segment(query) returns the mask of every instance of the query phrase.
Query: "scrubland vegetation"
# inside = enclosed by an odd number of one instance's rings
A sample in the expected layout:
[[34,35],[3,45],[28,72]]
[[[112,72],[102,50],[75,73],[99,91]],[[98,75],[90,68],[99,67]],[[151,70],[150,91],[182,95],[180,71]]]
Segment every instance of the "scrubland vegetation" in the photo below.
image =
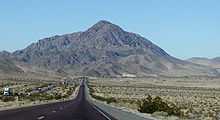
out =
[[[29,105],[45,103],[47,102],[61,100],[69,99],[71,95],[73,95],[74,92],[76,87],[78,86],[78,83],[74,83],[74,82],[70,84],[63,84],[59,82],[55,82],[51,83],[47,82],[30,82],[4,81],[0,81],[0,109]],[[5,87],[13,88],[12,89],[13,91],[11,95],[9,96],[4,96],[3,93]]]
[[150,113],[154,116],[160,119],[168,119],[172,116],[177,116],[176,120],[177,119],[196,120],[220,120],[220,78],[218,81],[218,78],[212,79],[199,78],[199,80],[194,78],[163,78],[158,79],[154,78],[128,79],[122,79],[108,80],[103,79],[90,81],[89,86],[91,94],[94,98],[105,102],[112,105],[129,108],[141,112],[146,113]]

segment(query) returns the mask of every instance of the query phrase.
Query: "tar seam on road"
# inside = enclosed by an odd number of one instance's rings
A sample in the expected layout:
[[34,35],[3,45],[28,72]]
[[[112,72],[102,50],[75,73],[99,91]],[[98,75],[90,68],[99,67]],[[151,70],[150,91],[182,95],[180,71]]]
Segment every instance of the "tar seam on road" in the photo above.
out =
[[99,108],[94,105],[93,106],[94,110],[95,109],[100,113],[106,118],[108,119],[106,120],[111,120],[106,114],[102,112]]

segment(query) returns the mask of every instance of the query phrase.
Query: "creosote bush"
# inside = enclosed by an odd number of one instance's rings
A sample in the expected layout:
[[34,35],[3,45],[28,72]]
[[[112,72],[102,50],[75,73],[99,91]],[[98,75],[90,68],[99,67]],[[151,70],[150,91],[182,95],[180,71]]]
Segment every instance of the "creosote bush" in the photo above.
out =
[[143,100],[139,102],[139,107],[138,111],[142,112],[143,113],[151,113],[151,114],[155,112],[160,111],[167,112],[169,116],[170,115],[174,115],[179,116],[181,115],[180,107],[179,109],[175,104],[167,105],[169,104],[165,102],[158,96],[154,98],[153,99],[150,95],[145,99],[143,99]]
[[92,97],[98,100],[103,101],[104,101],[108,104],[112,103],[116,103],[118,101],[113,97],[106,97],[108,98],[100,96],[99,96],[92,94],[91,95]]
[[6,102],[15,101],[15,97],[11,96],[1,96],[1,100],[4,102]]

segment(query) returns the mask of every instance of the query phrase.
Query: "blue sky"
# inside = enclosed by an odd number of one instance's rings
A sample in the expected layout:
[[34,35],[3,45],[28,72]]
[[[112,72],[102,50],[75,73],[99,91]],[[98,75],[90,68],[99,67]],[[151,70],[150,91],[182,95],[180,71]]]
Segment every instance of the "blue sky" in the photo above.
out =
[[15,50],[24,48],[28,45],[40,39],[58,34],[73,33],[71,32],[83,31],[100,20],[107,20],[120,26],[128,31],[138,33],[150,40],[165,50],[172,55],[184,59],[192,57],[213,57],[220,56],[220,0],[129,0],[61,0],[13,0],[13,2],[9,0],[2,0],[0,3],[0,50],[14,51]]

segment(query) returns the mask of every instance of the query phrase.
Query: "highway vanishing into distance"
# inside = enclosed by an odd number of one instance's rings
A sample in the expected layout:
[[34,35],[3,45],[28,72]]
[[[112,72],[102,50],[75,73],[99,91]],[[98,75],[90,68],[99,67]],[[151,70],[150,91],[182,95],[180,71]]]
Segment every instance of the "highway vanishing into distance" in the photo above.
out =
[[83,81],[80,86],[78,94],[75,99],[69,101],[54,103],[41,105],[29,107],[20,108],[16,109],[1,111],[0,114],[0,120],[116,120],[116,119],[93,104],[86,99],[85,82],[86,81]]

